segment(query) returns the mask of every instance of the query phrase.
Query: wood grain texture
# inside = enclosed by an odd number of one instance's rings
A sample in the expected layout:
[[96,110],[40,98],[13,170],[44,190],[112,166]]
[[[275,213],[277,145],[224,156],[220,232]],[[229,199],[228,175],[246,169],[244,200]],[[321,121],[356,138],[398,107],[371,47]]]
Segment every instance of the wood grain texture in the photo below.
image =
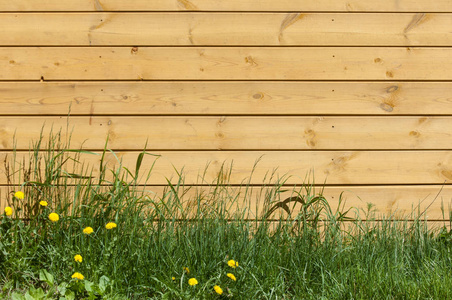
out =
[[0,45],[19,46],[91,46],[101,45],[116,46],[168,46],[172,45],[225,46],[233,45],[246,46],[267,46],[280,45],[301,46],[305,45],[314,46],[324,45],[331,46],[452,46],[452,14],[418,13],[356,13],[352,14],[342,13],[209,13],[49,13],[0,14]]
[[0,82],[0,102],[2,115],[68,115],[69,111],[71,115],[120,115],[124,114],[135,115],[184,115],[188,114],[217,115],[265,115],[269,114],[282,115],[325,115],[344,114],[395,115],[399,114],[420,115],[452,115],[452,82],[257,82],[211,82],[202,81],[198,82],[38,82]]
[[[277,169],[278,175],[288,174],[293,176],[286,180],[286,184],[300,184],[310,171],[314,172],[314,183],[319,184],[339,185],[382,184],[440,184],[452,182],[452,153],[448,151],[249,151],[245,152],[237,151],[151,151],[161,156],[156,163],[148,183],[160,185],[167,184],[166,177],[176,184],[178,178],[175,169],[184,171],[186,184],[211,184],[218,176],[221,166],[225,164],[227,170],[232,162],[233,167],[230,179],[230,184],[239,184],[245,182],[262,186],[271,171]],[[116,153],[117,158],[109,152],[105,158],[106,168],[118,167],[118,159],[123,161],[123,166],[134,171],[139,152],[124,151]],[[98,174],[101,155],[83,154],[81,160],[92,166],[94,175]],[[17,162],[22,164],[24,160],[26,165],[29,155],[25,152],[17,152]],[[154,157],[146,156],[142,168],[143,172],[151,167]],[[0,161],[12,159],[12,152],[0,152]],[[3,167],[0,171],[0,184],[7,184]],[[261,158],[255,169],[251,179],[247,180],[256,161]],[[203,177],[206,165],[210,166]]]
[[220,47],[202,48],[194,47],[186,48],[156,47],[103,47],[99,48],[71,47],[19,47],[9,48],[2,47],[0,51],[0,80],[134,80],[199,80],[220,80],[224,79],[237,80],[346,80],[452,80],[452,48],[336,47],[292,47],[288,48],[268,47]]
[[[71,147],[101,150],[109,135],[109,148],[120,150],[116,156],[108,152],[105,159],[108,168],[117,167],[119,158],[128,169],[134,170],[137,158],[147,139],[149,151],[160,155],[149,181],[148,192],[162,193],[167,180],[177,182],[177,170],[183,169],[186,184],[209,185],[219,176],[227,180],[221,170],[223,162],[227,171],[233,163],[230,183],[237,185],[249,182],[255,195],[249,203],[263,207],[257,194],[276,168],[274,179],[287,174],[285,185],[302,184],[310,171],[316,184],[328,183],[325,193],[332,206],[337,206],[340,192],[345,191],[346,207],[364,208],[372,202],[379,213],[403,217],[419,204],[419,212],[429,207],[428,220],[449,219],[452,185],[447,185],[436,201],[432,202],[443,183],[452,184],[452,104],[452,4],[450,0],[427,1],[413,0],[318,0],[283,0],[279,1],[233,0],[89,0],[45,1],[15,0],[0,3],[0,159],[0,208],[4,206],[9,189],[3,162],[13,158],[12,135],[17,137],[17,164],[27,163],[30,155],[25,151],[39,135],[45,121],[44,137],[50,129],[66,128],[69,106],[72,114],[68,128],[74,127]],[[82,159],[93,166],[93,176],[98,176],[100,155],[82,154]],[[142,173],[151,167],[154,157],[145,155]],[[189,190],[188,196],[207,188],[202,186]]]
[[[334,212],[337,208],[342,193],[341,209],[346,210],[350,209],[349,217],[356,217],[357,212],[363,220],[369,204],[373,205],[372,209],[376,218],[389,217],[404,219],[412,219],[417,215],[426,211],[425,216],[428,220],[450,220],[449,212],[451,211],[452,187],[448,186],[355,186],[337,186],[333,187],[324,187],[323,194]],[[231,204],[227,206],[231,214],[238,210],[242,211],[248,208],[252,216],[261,217],[267,204],[273,205],[278,201],[282,201],[292,196],[297,196],[292,191],[296,191],[304,195],[304,190],[300,187],[283,187],[289,191],[279,193],[276,197],[271,196],[269,188],[251,187],[246,192],[244,187],[231,187],[221,188],[213,194],[213,188],[202,186],[192,186],[190,187],[181,187],[179,193],[180,200],[187,205],[191,204],[201,194],[201,205],[215,203],[220,195]],[[12,186],[0,186],[0,210],[3,211],[4,207],[11,204],[8,199],[12,198],[12,193],[19,188]],[[144,194],[151,199],[159,200],[168,190],[166,186],[152,186],[145,189]],[[301,210],[299,205],[289,206],[293,216]],[[277,210],[272,216],[276,218],[280,215],[286,216],[283,210]],[[318,194],[323,187],[314,187],[314,193]]]
[[[39,139],[39,135],[48,136],[50,130],[54,131],[69,128],[72,146],[76,148],[82,147],[86,149],[102,149],[108,136],[109,148],[117,150],[142,150],[144,141],[148,140],[148,149],[153,150],[306,150],[312,149],[325,150],[363,149],[369,150],[382,149],[425,149],[446,150],[452,148],[452,117],[274,117],[112,117],[42,117],[4,117],[0,119],[0,149],[12,150],[14,146],[19,150],[28,150],[31,141]],[[13,145],[13,134],[16,139]],[[43,145],[47,144],[44,138]]]
[[119,0],[67,0],[63,1],[55,0],[47,0],[44,2],[37,2],[33,0],[16,0],[12,1],[0,1],[0,11],[345,11],[379,11],[422,12],[426,11],[433,12],[452,12],[452,3],[448,0],[425,1],[423,0],[382,0],[378,1],[366,0],[320,0],[316,1],[306,0],[282,0],[278,1],[266,0],[231,0],[227,1],[219,0],[131,0],[127,1]]

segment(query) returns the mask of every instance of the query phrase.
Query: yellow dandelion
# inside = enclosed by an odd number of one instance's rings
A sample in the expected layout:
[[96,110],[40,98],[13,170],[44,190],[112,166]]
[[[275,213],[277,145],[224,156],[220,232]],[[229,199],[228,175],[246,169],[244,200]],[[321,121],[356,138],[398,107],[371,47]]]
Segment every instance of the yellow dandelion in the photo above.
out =
[[173,276],[172,279],[174,282],[176,278]]
[[236,281],[236,277],[231,273],[227,273],[227,278],[228,276],[231,280]]
[[22,191],[19,191],[15,192],[14,196],[18,199],[23,200],[24,198],[24,193]]
[[222,295],[223,291],[220,286],[216,285],[215,284],[214,289],[217,294]]
[[92,233],[93,233],[93,228],[91,227],[87,227],[83,229],[83,233],[88,235]]
[[59,215],[56,213],[52,213],[49,215],[49,219],[53,222],[57,222],[59,219]]
[[81,263],[82,261],[83,260],[81,255],[78,254],[74,256],[74,260],[77,262]]
[[73,278],[80,280],[83,280],[84,278],[84,277],[81,273],[77,272],[76,272],[70,277]]
[[188,267],[184,267],[183,269],[188,275],[190,272]]
[[40,206],[46,207],[47,205],[48,207],[48,202],[46,201],[41,201],[39,202]]
[[105,227],[107,228],[105,229],[112,229],[117,227],[116,223],[112,222],[108,222],[110,223],[107,223]]
[[191,278],[188,280],[188,284],[191,286],[194,286],[198,284],[198,280],[197,282],[196,278]]
[[239,267],[238,266],[238,262],[237,262],[233,260],[230,260],[227,262],[228,266],[229,266],[233,268]]
[[5,214],[8,216],[11,216],[13,212],[13,209],[10,207],[5,207],[4,212],[5,210]]

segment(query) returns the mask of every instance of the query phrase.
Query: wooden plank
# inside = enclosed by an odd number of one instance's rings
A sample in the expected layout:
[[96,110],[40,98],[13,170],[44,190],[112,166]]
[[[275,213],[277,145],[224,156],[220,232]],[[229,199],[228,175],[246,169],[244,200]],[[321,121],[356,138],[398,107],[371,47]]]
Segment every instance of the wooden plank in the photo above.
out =
[[100,114],[111,115],[133,114],[138,115],[182,115],[191,114],[214,115],[325,115],[344,114],[395,115],[399,114],[416,115],[452,115],[452,82],[257,82],[211,82],[202,81],[198,82],[0,82],[0,114],[5,115],[67,115],[96,115]]
[[[339,206],[339,198],[342,197],[341,208],[342,212],[350,209],[349,217],[356,217],[358,212],[361,218],[366,219],[368,210],[368,205],[372,204],[371,210],[376,218],[389,217],[404,219],[412,219],[425,211],[425,217],[429,220],[450,220],[452,190],[452,186],[394,186],[337,186],[333,187],[325,187],[323,193],[334,213]],[[242,187],[221,187],[214,192],[214,187],[196,186],[186,187],[180,187],[179,198],[187,207],[201,196],[201,204],[214,206],[222,198],[230,214],[239,211],[250,210],[250,217],[258,218],[262,217],[267,208],[272,207],[275,203],[297,195],[294,191],[306,195],[303,187],[283,187],[289,191],[281,192],[275,197],[270,187],[250,187],[247,191]],[[168,187],[160,186],[152,187],[138,187],[148,198],[158,200],[168,191]],[[4,209],[13,192],[21,188],[10,186],[0,186],[0,212]],[[300,211],[300,204],[288,206],[294,216]],[[271,217],[277,218],[281,215],[287,216],[283,210],[277,210]],[[323,188],[315,186],[313,194],[318,194]]]
[[139,80],[220,80],[224,79],[235,80],[274,80],[429,80],[452,80],[452,48],[393,48],[329,47],[325,48],[317,47],[300,48],[296,47],[281,48],[275,47],[232,47],[228,48],[220,47],[201,48],[195,47],[186,48],[162,47],[103,47],[99,48],[69,47],[47,47],[43,48],[27,47],[2,47],[0,51],[0,80]]
[[[342,211],[350,210],[349,217],[356,217],[358,213],[362,219],[373,217],[380,218],[390,216],[401,219],[412,219],[425,212],[425,217],[429,220],[449,220],[452,209],[452,186],[416,186],[344,186],[312,187],[311,195],[317,195],[322,191],[333,212],[337,211],[339,204]],[[247,191],[245,187],[223,187],[214,191],[214,187],[199,186],[181,187],[179,195],[182,201],[189,204],[202,195],[204,203],[214,203],[218,199],[227,199],[231,202],[228,207],[231,211],[249,209],[252,215],[256,217],[261,217],[266,209],[273,207],[276,203],[298,195],[306,195],[305,189],[301,186],[286,186],[281,189],[287,190],[276,195],[271,192],[275,189],[267,187],[249,187]],[[168,192],[168,187],[156,186],[146,188],[144,192],[149,193],[151,199],[158,199]],[[293,216],[300,212],[301,205],[292,203],[289,207]],[[277,210],[273,217],[277,218],[280,214],[287,217],[283,210]]]
[[[330,185],[391,184],[440,184],[452,182],[452,151],[446,151],[246,151],[152,151],[152,153],[162,155],[157,161],[149,180],[149,184],[167,184],[167,178],[175,182],[178,178],[175,170],[184,170],[186,184],[212,184],[218,177],[221,166],[225,164],[227,168],[232,162],[233,166],[229,182],[233,184],[239,184],[243,182],[260,185],[270,176],[271,171],[276,169],[279,175],[287,174],[292,175],[285,183],[290,184],[300,184],[309,172],[314,171],[314,183],[321,184],[325,182]],[[116,152],[116,156],[108,152],[104,161],[109,169],[118,165],[118,159],[123,160],[123,165],[133,172],[139,152]],[[100,155],[84,154],[79,160],[93,167],[94,176],[99,172]],[[19,163],[28,165],[29,154],[25,152],[18,152],[16,159]],[[142,172],[151,167],[154,157],[146,156],[142,168]],[[12,152],[0,152],[0,161],[12,159]],[[0,184],[6,184],[5,169],[1,168],[0,173]],[[250,180],[248,180],[254,165],[260,157],[260,160],[255,169]]]
[[[12,150],[14,146],[21,151],[29,149],[30,141],[39,139],[41,132],[45,138],[50,130],[54,131],[69,128],[72,146],[76,148],[82,147],[86,149],[102,149],[108,136],[109,148],[117,150],[142,150],[144,141],[149,140],[148,149],[154,150],[295,150],[317,149],[322,150],[361,149],[427,149],[446,150],[452,148],[452,117],[281,117],[120,117],[107,117],[41,117],[4,117],[0,119],[0,149]],[[14,134],[16,141],[11,138]]]
[[248,46],[272,46],[276,45],[309,46],[323,45],[332,46],[452,46],[452,14],[418,13],[353,13],[318,13],[314,14],[304,13],[125,13],[11,13],[0,15],[0,45],[15,46],[69,46],[93,46],[97,45],[110,46],[168,46],[173,45],[226,46],[231,45]]
[[319,0],[315,1],[305,0],[282,0],[278,1],[264,0],[231,0],[227,1],[219,0],[142,0],[131,0],[127,1],[119,0],[68,0],[64,1],[52,0],[47,0],[44,2],[37,2],[33,0],[16,0],[12,1],[0,1],[0,11],[346,11],[380,11],[421,12],[425,11],[430,12],[452,12],[452,5],[449,0],[436,0],[431,2],[420,0],[382,0],[378,1],[366,0]]

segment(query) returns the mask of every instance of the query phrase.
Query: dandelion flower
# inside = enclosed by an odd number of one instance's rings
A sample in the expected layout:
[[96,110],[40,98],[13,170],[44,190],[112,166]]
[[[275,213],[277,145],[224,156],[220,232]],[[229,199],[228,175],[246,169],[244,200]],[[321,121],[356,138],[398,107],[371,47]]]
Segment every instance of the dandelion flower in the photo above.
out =
[[198,284],[198,280],[197,282],[196,278],[191,278],[188,280],[188,284],[191,286],[194,286]]
[[71,277],[79,280],[83,280],[84,278],[84,277],[81,273],[77,272],[75,272]]
[[107,228],[105,229],[112,229],[117,227],[116,223],[112,222],[108,222],[110,223],[107,223],[105,227]]
[[41,201],[39,202],[40,206],[46,207],[47,205],[48,207],[48,202],[46,201]]
[[236,277],[231,273],[227,273],[227,278],[228,276],[231,280],[236,281]]
[[53,222],[57,222],[59,219],[59,215],[56,213],[52,213],[49,215],[49,219]]
[[5,207],[4,212],[5,210],[5,214],[8,216],[11,216],[13,212],[13,209],[10,207]]
[[172,279],[174,282],[176,278],[173,276]]
[[214,289],[217,294],[222,295],[223,291],[220,286],[216,285],[215,284]]
[[83,260],[81,255],[78,254],[74,256],[74,260],[77,262],[81,263],[82,261]]
[[229,267],[235,268],[238,267],[238,262],[237,262],[233,260],[229,260],[227,263]]
[[83,229],[83,233],[88,235],[92,233],[93,233],[93,228],[91,227],[87,227]]
[[18,191],[13,195],[18,199],[23,200],[24,198],[24,193],[22,191]]
[[190,272],[188,267],[184,267],[183,269],[188,275]]

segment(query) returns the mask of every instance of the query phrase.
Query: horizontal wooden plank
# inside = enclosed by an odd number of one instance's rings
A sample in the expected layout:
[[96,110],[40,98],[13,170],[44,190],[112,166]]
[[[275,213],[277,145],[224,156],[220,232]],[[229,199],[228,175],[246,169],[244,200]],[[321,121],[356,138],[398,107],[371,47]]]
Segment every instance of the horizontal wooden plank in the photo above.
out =
[[[229,180],[231,184],[239,184],[243,182],[260,185],[272,170],[276,169],[279,175],[288,174],[293,176],[286,180],[286,184],[300,184],[309,172],[314,171],[314,183],[319,184],[339,185],[348,184],[352,185],[365,184],[438,184],[452,183],[452,151],[249,151],[245,152],[237,151],[152,151],[152,153],[162,155],[157,161],[148,182],[152,184],[167,184],[167,178],[175,182],[178,178],[175,170],[184,170],[186,184],[210,184],[218,177],[221,166],[233,164],[233,168]],[[118,164],[118,159],[123,160],[123,165],[133,172],[139,152],[130,152],[107,153],[104,161],[109,169]],[[96,175],[99,171],[98,165],[100,161],[100,155],[83,154],[80,160],[93,167],[93,174]],[[17,163],[28,165],[29,154],[25,152],[18,152],[16,157]],[[154,157],[146,156],[142,166],[143,172],[151,167]],[[12,152],[0,152],[0,161],[12,159]],[[0,184],[7,184],[5,171],[2,167],[0,171]],[[252,178],[248,180],[254,165],[259,158],[261,158],[254,170]],[[73,169],[68,164],[68,173]]]
[[0,11],[402,11],[415,12],[432,11],[441,12],[443,11],[452,12],[452,5],[449,0],[437,0],[429,2],[421,0],[382,0],[378,1],[364,0],[319,0],[315,1],[305,0],[282,0],[278,1],[264,0],[231,0],[227,1],[217,0],[141,0],[131,0],[127,1],[119,0],[67,0],[63,1],[53,0],[47,0],[44,2],[37,2],[33,0],[17,0],[13,1],[4,1],[0,2]]
[[352,14],[342,13],[213,13],[55,13],[11,13],[0,15],[0,45],[19,46],[66,46],[70,45],[77,46],[103,45],[112,46],[159,46],[182,45],[217,46],[221,45],[258,46],[289,45],[294,46],[315,45],[340,46],[452,46],[452,14],[418,13],[356,13]]
[[[350,209],[348,216],[356,218],[358,213],[363,220],[372,217],[378,218],[389,217],[403,219],[412,219],[425,212],[421,219],[434,220],[449,220],[451,211],[452,187],[448,186],[360,186],[338,186],[334,187],[325,187],[322,192],[334,213],[341,202],[340,210],[345,211]],[[214,192],[214,187],[195,186],[180,188],[178,195],[182,202],[189,207],[200,197],[202,205],[209,205],[213,207],[221,199],[231,215],[235,212],[249,210],[249,217],[260,218],[268,208],[272,207],[278,202],[297,195],[296,191],[305,196],[305,190],[301,187],[283,187],[286,191],[275,195],[271,193],[271,188],[265,187],[251,187],[247,190],[243,187],[221,187]],[[10,200],[14,191],[21,188],[10,186],[0,186],[0,211],[3,211],[4,207],[11,204]],[[148,198],[158,200],[168,191],[168,187],[158,186],[152,187],[138,187]],[[290,203],[289,208],[294,217],[300,210],[301,204]],[[270,217],[288,216],[282,209],[278,209]],[[311,195],[317,195],[323,188],[318,186],[313,188]],[[367,214],[369,205],[372,205],[371,214]]]
[[[108,147],[117,150],[141,150],[145,140],[149,140],[148,149],[153,150],[291,150],[316,149],[320,150],[363,149],[452,149],[452,117],[276,117],[158,117],[64,117],[4,117],[0,119],[0,149],[29,149],[30,141],[38,139],[41,133],[46,137],[49,131],[70,128],[72,146],[76,148],[82,147],[86,149],[102,149],[108,136],[109,142]],[[14,134],[16,141],[11,138]]]
[[69,111],[71,115],[96,115],[100,114],[111,115],[131,114],[140,115],[183,115],[188,114],[217,115],[310,115],[359,114],[382,115],[413,114],[452,115],[452,82],[257,82],[202,82],[0,82],[0,102],[2,115],[68,115]]
[[357,80],[452,80],[452,48],[416,48],[330,47],[326,48],[316,47],[291,47],[287,48],[269,47],[213,47],[205,48],[191,47],[187,48],[155,47],[103,47],[99,48],[71,47],[2,47],[0,51],[0,80],[139,80],[220,80],[224,79],[237,80]]

